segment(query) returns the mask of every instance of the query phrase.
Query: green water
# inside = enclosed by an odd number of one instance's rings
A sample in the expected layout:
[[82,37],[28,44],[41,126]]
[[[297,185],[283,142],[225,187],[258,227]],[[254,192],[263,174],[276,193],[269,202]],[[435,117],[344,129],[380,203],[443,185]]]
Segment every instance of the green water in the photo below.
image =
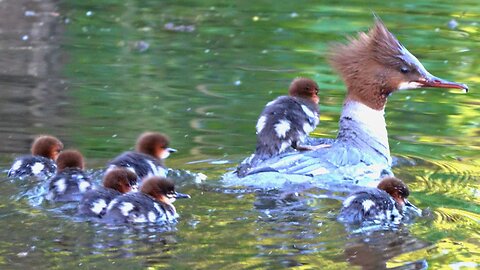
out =
[[[170,136],[173,147],[180,150],[167,160],[167,165],[186,177],[176,177],[181,192],[189,193],[193,199],[175,202],[182,219],[172,230],[164,231],[154,227],[113,227],[81,222],[50,205],[36,205],[28,192],[38,183],[11,181],[2,176],[0,199],[0,267],[6,269],[19,268],[109,268],[132,269],[147,268],[210,269],[275,269],[293,267],[299,269],[377,269],[398,267],[404,269],[474,269],[480,267],[480,189],[479,176],[480,96],[477,89],[480,84],[480,5],[475,1],[400,1],[396,2],[378,1],[366,5],[361,1],[346,1],[339,5],[326,1],[294,1],[290,3],[277,1],[79,1],[61,0],[55,21],[61,29],[56,50],[61,56],[50,61],[59,68],[58,74],[47,76],[50,81],[57,82],[54,95],[43,105],[54,113],[32,114],[36,102],[19,97],[30,88],[24,80],[0,82],[11,97],[8,106],[16,108],[18,117],[1,117],[0,133],[5,144],[0,153],[1,169],[7,169],[15,156],[28,152],[31,135],[42,133],[57,135],[70,147],[79,149],[86,156],[89,169],[101,169],[108,160],[124,150],[131,149],[137,136],[145,130],[162,131]],[[325,53],[331,42],[345,42],[346,37],[368,29],[373,23],[372,11],[379,15],[394,34],[435,76],[469,84],[470,94],[436,89],[401,91],[390,96],[386,111],[391,153],[402,160],[393,171],[408,183],[411,191],[410,201],[431,212],[430,216],[398,228],[367,233],[352,233],[334,219],[342,202],[322,196],[325,191],[314,190],[293,198],[283,198],[284,194],[231,190],[222,187],[219,178],[252,152],[255,144],[255,124],[259,113],[267,102],[285,93],[290,81],[298,76],[312,77],[320,86],[321,119],[315,135],[335,138],[345,87],[326,62]],[[192,173],[204,173],[208,179],[200,183],[192,180]],[[446,25],[453,18],[460,24],[452,30]],[[145,51],[137,44],[149,44]]]

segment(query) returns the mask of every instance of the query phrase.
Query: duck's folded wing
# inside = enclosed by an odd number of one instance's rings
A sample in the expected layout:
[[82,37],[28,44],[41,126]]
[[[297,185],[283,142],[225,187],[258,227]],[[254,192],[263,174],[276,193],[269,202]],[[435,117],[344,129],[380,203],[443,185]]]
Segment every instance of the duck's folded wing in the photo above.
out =
[[286,185],[293,184],[307,183],[317,187],[332,190],[347,191],[352,190],[353,187],[366,186],[372,187],[378,185],[378,180],[387,175],[393,175],[388,164],[384,162],[380,162],[367,153],[362,152],[359,148],[351,146],[341,141],[336,141],[328,148],[323,148],[312,151],[294,152],[287,153],[268,159],[254,167],[245,177],[240,178],[234,173],[227,173],[223,178],[224,183],[231,186],[236,186],[241,185],[262,188],[281,188]]
[[365,159],[363,154],[356,148],[349,147],[345,144],[341,142],[337,142],[326,148],[318,149],[313,151],[291,152],[274,157],[267,160],[251,170],[250,174],[267,171],[274,171],[289,174],[298,174],[312,176],[327,174],[341,167],[350,166],[354,166],[361,163],[364,163],[368,165],[369,161]]

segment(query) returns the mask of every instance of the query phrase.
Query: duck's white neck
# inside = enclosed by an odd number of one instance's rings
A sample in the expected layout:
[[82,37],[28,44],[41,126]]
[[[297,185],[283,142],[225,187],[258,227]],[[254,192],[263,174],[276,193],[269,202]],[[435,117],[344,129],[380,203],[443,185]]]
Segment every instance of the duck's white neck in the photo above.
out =
[[339,139],[355,141],[355,145],[362,145],[362,147],[372,147],[375,151],[379,151],[384,155],[390,159],[390,154],[386,124],[384,116],[384,109],[380,110],[376,110],[369,107],[360,102],[353,100],[346,100],[344,105],[339,124],[339,132],[338,137]]

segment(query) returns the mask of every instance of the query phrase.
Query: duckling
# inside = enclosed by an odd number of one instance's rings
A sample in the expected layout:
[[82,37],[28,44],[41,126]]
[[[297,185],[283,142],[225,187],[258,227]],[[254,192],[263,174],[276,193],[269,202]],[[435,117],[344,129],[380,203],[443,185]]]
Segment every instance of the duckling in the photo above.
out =
[[56,161],[57,167],[57,172],[50,180],[48,193],[46,196],[47,200],[61,202],[80,201],[82,194],[91,189],[92,187],[91,181],[88,175],[84,172],[85,166],[83,155],[78,150],[64,150],[58,157]]
[[48,177],[54,174],[56,169],[55,161],[63,147],[63,143],[55,137],[47,135],[41,135],[34,140],[31,147],[31,155],[27,155],[16,158],[8,172],[8,177],[17,178],[23,178],[29,176]]
[[95,217],[99,218],[103,216],[109,203],[116,197],[132,191],[136,191],[137,181],[137,175],[134,173],[124,168],[115,168],[106,173],[103,179],[103,186],[85,192],[80,202],[78,209],[78,214],[82,216]]
[[409,194],[409,190],[406,184],[400,179],[393,177],[386,177],[378,184],[377,188],[367,188],[354,192],[344,200],[342,209],[338,217],[339,221],[346,223],[358,224],[366,221],[399,223],[402,219],[404,215],[405,206],[411,207],[412,210],[419,214],[422,212],[407,200]]
[[106,222],[113,223],[174,223],[179,216],[177,213],[173,203],[177,198],[190,198],[189,195],[176,192],[173,181],[157,176],[153,176],[144,180],[140,192],[130,193],[117,197],[111,201],[103,218]]
[[169,138],[163,134],[155,132],[146,132],[141,134],[137,140],[136,147],[136,151],[131,151],[125,152],[108,163],[109,165],[107,171],[117,167],[125,167],[138,175],[139,182],[144,178],[150,176],[157,176],[166,177],[168,170],[164,163],[164,160],[169,157],[170,154],[176,152],[177,150],[169,147]]
[[328,147],[328,144],[322,144],[314,146],[303,144],[310,132],[314,130],[319,122],[319,111],[318,107],[319,99],[318,93],[319,89],[317,83],[310,79],[306,78],[296,78],[292,82],[289,88],[289,96],[281,96],[268,103],[260,115],[256,125],[257,143],[255,153],[248,159],[241,164],[237,170],[238,176],[245,176],[250,168],[259,164],[264,160],[288,151],[297,150],[301,151],[318,149]]

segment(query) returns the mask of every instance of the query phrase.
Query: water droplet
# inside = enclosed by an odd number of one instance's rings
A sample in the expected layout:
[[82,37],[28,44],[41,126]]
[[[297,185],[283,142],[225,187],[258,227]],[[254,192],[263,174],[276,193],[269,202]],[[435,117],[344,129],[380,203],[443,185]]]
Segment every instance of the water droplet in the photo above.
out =
[[454,19],[452,19],[448,22],[447,26],[449,26],[447,27],[453,30],[458,27],[459,23]]
[[36,16],[36,15],[35,11],[30,10],[26,10],[28,11],[25,11],[24,15],[27,17]]
[[234,85],[238,86],[241,85],[242,82],[239,80],[238,80],[234,82]]
[[202,173],[198,173],[196,177],[196,180],[203,181],[205,181],[207,179],[207,175],[206,175]]
[[29,37],[28,35],[24,35],[23,37],[22,35],[22,40],[25,41],[26,41],[30,38]]
[[92,16],[93,14],[93,12],[91,11],[87,11],[86,14],[86,16]]
[[299,16],[298,13],[294,12],[293,11],[290,15],[291,18],[295,18]]
[[135,49],[140,52],[143,52],[147,51],[150,45],[148,42],[141,40],[136,42],[135,43]]
[[209,49],[205,49],[204,52],[205,53],[209,53],[211,51]]
[[201,221],[196,220],[192,220],[187,222],[191,227],[195,228],[200,222]]
[[118,135],[117,134],[113,134],[112,137],[112,138],[116,138]]
[[255,16],[253,17],[252,18],[253,21],[258,21],[259,19],[259,17],[257,16]]
[[21,257],[26,257],[28,254],[28,252],[21,252],[17,253],[17,256],[23,258]]
[[406,96],[405,98],[406,100],[410,100],[411,98],[411,96]]

